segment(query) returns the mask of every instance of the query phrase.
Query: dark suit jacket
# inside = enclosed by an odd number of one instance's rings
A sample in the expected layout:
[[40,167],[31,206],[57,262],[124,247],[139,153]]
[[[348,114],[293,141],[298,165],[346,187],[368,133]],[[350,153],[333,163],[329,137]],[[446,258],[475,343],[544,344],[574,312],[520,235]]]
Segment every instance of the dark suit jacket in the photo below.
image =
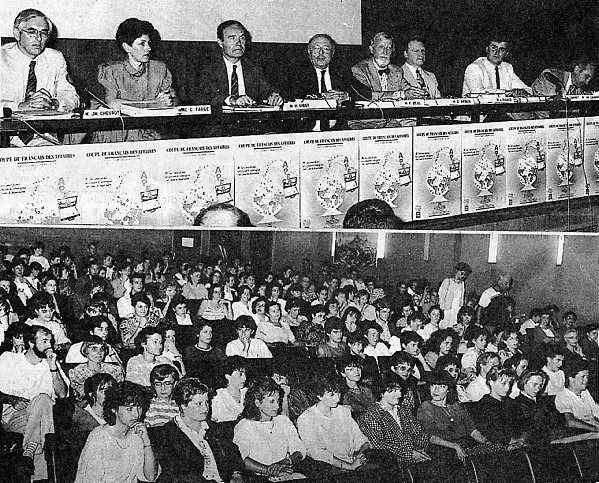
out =
[[[222,56],[205,65],[200,71],[199,78],[197,81],[196,87],[191,96],[193,104],[209,104],[215,107],[220,107],[224,105],[224,101],[229,95],[229,81],[224,59]],[[241,59],[246,94],[258,103],[267,98],[275,89],[268,82],[265,78],[261,68],[244,58]]]
[[[435,75],[431,72],[421,69],[423,78],[427,87],[430,96],[434,99],[442,97],[440,92],[438,88],[438,82]],[[405,80],[412,86],[416,87],[420,87],[418,82],[412,73],[412,72],[405,62],[402,66],[402,69]]]
[[[159,483],[188,483],[205,481],[202,476],[204,468],[204,459],[201,453],[186,435],[180,430],[175,421],[171,420],[162,427],[152,428],[150,434],[155,454],[162,468]],[[219,425],[209,422],[209,428],[206,432],[205,437],[214,455],[220,476],[227,483],[234,471],[243,471],[244,465],[237,446],[232,442],[232,438],[227,438],[224,429]]]
[[[311,94],[319,94],[319,90],[320,78],[311,62],[298,62],[290,67],[285,92],[287,100],[302,99]],[[341,68],[333,63],[330,64],[329,69],[332,87],[335,90],[344,91],[350,93],[351,79],[352,73],[347,69]]]

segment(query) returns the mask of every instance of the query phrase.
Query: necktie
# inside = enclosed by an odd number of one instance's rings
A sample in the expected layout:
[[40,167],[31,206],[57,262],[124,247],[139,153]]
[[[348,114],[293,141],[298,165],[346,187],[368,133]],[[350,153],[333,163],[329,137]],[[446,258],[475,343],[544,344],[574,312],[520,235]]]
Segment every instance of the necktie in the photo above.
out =
[[420,87],[421,88],[426,90],[427,88],[425,81],[423,77],[420,69],[417,69],[416,72],[417,80]]
[[235,97],[239,96],[239,83],[238,76],[236,71],[237,69],[237,65],[233,65],[233,70],[231,76],[231,93],[230,91],[231,96],[235,96]]
[[[36,61],[31,61],[30,63],[27,81],[25,96],[25,101],[29,101],[31,97],[37,90],[37,80],[35,70]],[[34,138],[34,134],[31,132],[27,132],[18,134],[19,139],[26,145]]]
[[31,97],[37,90],[37,80],[35,70],[36,61],[31,61],[30,63],[25,95],[25,101],[28,101]]
[[498,65],[497,67],[496,65],[495,70],[496,88],[497,89],[501,89],[500,77]]
[[326,87],[325,76],[326,70],[321,70],[320,87],[320,92],[323,93],[327,92],[328,90]]
[[385,69],[378,70],[378,72],[379,76],[383,76],[384,74],[388,75],[390,73],[390,69],[388,67]]
[[381,90],[383,91],[387,91],[388,87],[388,82],[389,68],[387,68],[382,70],[378,70],[379,78],[380,76]]

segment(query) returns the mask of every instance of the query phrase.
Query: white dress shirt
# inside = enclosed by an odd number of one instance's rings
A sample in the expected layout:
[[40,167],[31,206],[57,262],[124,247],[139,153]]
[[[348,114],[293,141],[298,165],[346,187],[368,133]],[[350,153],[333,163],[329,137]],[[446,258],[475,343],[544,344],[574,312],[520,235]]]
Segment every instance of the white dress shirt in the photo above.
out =
[[[493,92],[498,90],[496,85],[495,66],[485,57],[480,57],[468,66],[465,71],[462,95],[472,93],[481,94],[487,92]],[[515,73],[512,65],[507,62],[503,62],[499,65],[500,87],[502,91],[517,89],[522,89],[531,94],[533,90],[525,84]]]
[[[231,93],[231,78],[233,70],[233,65],[237,65],[236,71],[238,79],[238,88],[239,96],[247,95],[246,94],[242,65],[241,61],[234,63],[227,59],[223,57],[227,73],[229,88],[229,94]],[[225,105],[230,105],[231,96],[230,94],[225,100]],[[259,102],[255,100],[255,98],[254,101]]]

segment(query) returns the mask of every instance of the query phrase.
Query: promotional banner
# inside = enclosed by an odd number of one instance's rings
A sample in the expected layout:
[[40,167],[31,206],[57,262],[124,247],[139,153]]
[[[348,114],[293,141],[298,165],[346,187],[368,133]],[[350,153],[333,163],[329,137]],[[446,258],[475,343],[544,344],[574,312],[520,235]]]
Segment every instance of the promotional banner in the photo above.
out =
[[300,221],[299,162],[299,148],[295,136],[291,134],[272,136],[255,136],[236,138],[234,158],[235,162],[235,205],[248,214],[253,225],[271,227],[298,228]]
[[506,143],[504,137],[504,123],[489,123],[463,126],[462,137],[462,214],[502,208],[506,206]]
[[516,206],[544,202],[546,197],[546,172],[547,140],[543,121],[513,121],[506,124],[507,160],[506,164],[507,178],[507,206]]
[[336,131],[338,132],[298,134],[297,138],[300,145],[301,228],[341,228],[346,210],[358,201],[358,173],[357,169],[358,149],[358,132],[352,131]]
[[584,168],[587,182],[587,186],[585,190],[585,194],[595,195],[599,193],[599,117],[585,117],[584,138]]
[[388,203],[398,217],[405,221],[412,221],[412,198],[413,176],[412,151],[412,128],[398,128],[396,129],[366,130],[360,132],[359,147],[360,158],[359,167],[359,200],[377,198]]
[[413,198],[413,216],[414,220],[457,215],[461,213],[461,127],[454,125],[427,127],[413,127],[413,159],[414,175]]
[[545,121],[545,128],[547,139],[547,170],[546,201],[551,201],[584,196],[586,184],[583,162],[583,123],[577,119],[553,119]]

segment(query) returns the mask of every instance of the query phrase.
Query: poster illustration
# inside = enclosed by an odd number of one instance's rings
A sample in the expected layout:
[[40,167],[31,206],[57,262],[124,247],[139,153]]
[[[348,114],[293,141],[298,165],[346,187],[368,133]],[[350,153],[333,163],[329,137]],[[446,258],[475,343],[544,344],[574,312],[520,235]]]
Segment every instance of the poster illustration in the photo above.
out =
[[378,198],[388,203],[398,217],[405,221],[412,221],[412,197],[413,175],[412,152],[412,128],[398,128],[394,129],[368,130],[361,131],[359,143],[360,149],[359,177],[360,179],[359,200]]
[[599,194],[599,117],[585,117],[584,138],[584,167],[587,183],[585,190],[585,195],[594,195]]
[[584,196],[586,186],[583,159],[583,123],[577,119],[550,119],[545,121],[547,140],[547,170],[546,201],[551,201]]
[[378,234],[365,232],[356,233],[340,231],[336,233],[335,244],[334,264],[344,267],[354,269],[357,267],[371,267],[376,265],[377,245]]

